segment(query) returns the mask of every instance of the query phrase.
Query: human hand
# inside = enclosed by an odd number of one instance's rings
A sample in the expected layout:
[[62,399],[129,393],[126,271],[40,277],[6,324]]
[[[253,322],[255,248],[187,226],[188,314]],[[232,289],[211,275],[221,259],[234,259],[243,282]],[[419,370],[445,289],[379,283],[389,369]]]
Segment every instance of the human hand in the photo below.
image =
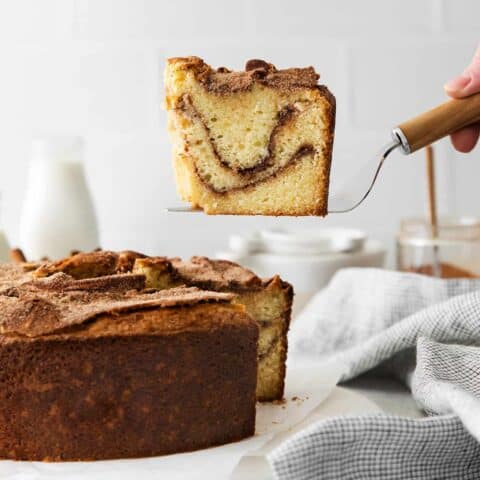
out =
[[[458,77],[447,83],[444,87],[447,94],[453,98],[462,98],[480,92],[480,45],[466,70]],[[480,123],[467,126],[451,135],[451,140],[454,147],[459,151],[465,153],[470,152],[475,146],[478,140],[480,133]]]

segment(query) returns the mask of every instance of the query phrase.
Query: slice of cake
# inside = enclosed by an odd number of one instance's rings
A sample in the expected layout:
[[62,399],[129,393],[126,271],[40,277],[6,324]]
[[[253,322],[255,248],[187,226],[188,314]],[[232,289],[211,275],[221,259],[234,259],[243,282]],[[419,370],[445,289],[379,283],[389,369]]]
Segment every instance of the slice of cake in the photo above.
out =
[[83,261],[82,279],[76,279],[64,273],[48,274],[46,278],[28,278],[19,267],[0,268],[0,458],[23,460],[71,461],[153,456],[195,450],[242,439],[254,434],[258,327],[241,305],[232,302],[233,295],[183,287],[161,291],[145,290],[145,276],[128,273],[87,278]]
[[259,328],[257,398],[261,401],[279,400],[283,397],[287,350],[287,337],[290,321],[293,298],[293,287],[276,276],[269,279],[261,279],[251,271],[235,263],[221,260],[212,260],[205,257],[192,257],[188,262],[178,258],[150,257],[132,251],[120,252],[99,251],[90,253],[82,253],[54,262],[45,263],[32,273],[37,278],[60,272],[68,273],[76,278],[89,278],[129,271],[146,277],[146,287],[161,290],[184,285],[199,288],[206,291],[224,292],[234,294],[233,302],[244,305],[248,314],[256,321]]
[[259,325],[257,399],[261,401],[279,400],[283,398],[287,347],[287,337],[290,321],[293,298],[293,290],[290,284],[281,280],[278,276],[268,279],[261,279],[251,271],[232,262],[221,260],[212,260],[205,257],[192,257],[188,262],[177,258],[169,259],[163,257],[137,258],[132,272],[146,275],[146,286],[159,289],[182,285],[193,286],[210,291],[234,293],[236,297],[233,301],[245,306],[247,312]]
[[173,158],[178,191],[182,199],[210,214],[281,215],[327,215],[329,177],[335,120],[335,99],[326,87],[318,84],[318,75],[312,67],[277,70],[273,65],[260,60],[249,60],[244,71],[231,71],[225,68],[213,69],[197,57],[169,58],[165,72],[166,106],[168,113],[168,128],[173,144]]

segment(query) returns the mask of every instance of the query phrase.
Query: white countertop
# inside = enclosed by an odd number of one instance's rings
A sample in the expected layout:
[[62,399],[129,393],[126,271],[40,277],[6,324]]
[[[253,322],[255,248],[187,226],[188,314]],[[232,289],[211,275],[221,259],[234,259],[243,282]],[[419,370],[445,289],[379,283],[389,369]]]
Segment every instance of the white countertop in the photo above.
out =
[[374,376],[370,374],[366,374],[342,385],[346,389],[360,394],[375,403],[383,412],[413,418],[421,418],[425,416],[424,412],[419,408],[411,395],[409,390],[400,382],[390,378],[382,378]]

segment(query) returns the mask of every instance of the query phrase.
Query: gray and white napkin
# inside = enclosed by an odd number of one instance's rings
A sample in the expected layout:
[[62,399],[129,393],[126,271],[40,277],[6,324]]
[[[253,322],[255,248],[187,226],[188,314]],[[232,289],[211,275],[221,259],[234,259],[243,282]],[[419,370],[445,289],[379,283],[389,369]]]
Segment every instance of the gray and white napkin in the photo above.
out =
[[342,379],[347,380],[374,368],[401,379],[410,387],[413,397],[430,417],[418,420],[383,414],[334,418],[319,422],[293,436],[269,454],[268,459],[277,478],[281,480],[334,479],[354,480],[391,479],[480,479],[480,280],[461,279],[446,280],[413,274],[373,269],[346,269],[337,273],[327,288],[320,292],[294,322],[289,340],[291,356],[332,357],[345,365]]

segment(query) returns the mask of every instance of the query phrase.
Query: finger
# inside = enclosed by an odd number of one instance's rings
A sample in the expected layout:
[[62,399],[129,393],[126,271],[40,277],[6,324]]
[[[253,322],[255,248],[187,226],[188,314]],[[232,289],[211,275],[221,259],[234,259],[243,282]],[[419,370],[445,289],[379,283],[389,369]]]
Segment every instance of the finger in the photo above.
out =
[[447,94],[448,95],[454,98],[460,98],[463,96],[463,92],[465,88],[470,82],[470,76],[464,72],[461,76],[455,78],[444,85],[444,89]]
[[456,132],[451,135],[451,140],[453,145],[455,149],[463,153],[467,153],[471,151],[475,146],[478,140],[480,133],[480,124],[475,124],[464,128]]
[[460,98],[468,96],[478,92],[480,92],[480,45],[476,51],[471,62],[465,71],[458,77],[447,83],[444,87],[445,90],[448,95],[454,98]]

